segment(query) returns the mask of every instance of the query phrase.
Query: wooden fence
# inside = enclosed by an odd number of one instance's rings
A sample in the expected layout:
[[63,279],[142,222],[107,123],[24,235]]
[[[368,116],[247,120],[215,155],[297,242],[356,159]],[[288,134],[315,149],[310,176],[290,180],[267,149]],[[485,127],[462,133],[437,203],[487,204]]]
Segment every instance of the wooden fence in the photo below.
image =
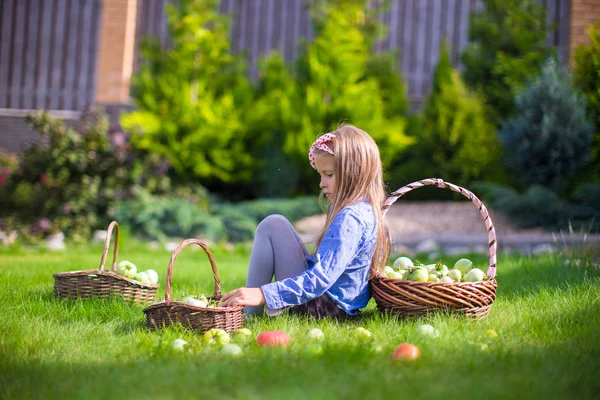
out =
[[[0,0],[0,110],[45,108],[55,110],[80,110],[95,100],[95,90],[102,0]],[[460,54],[467,44],[468,14],[479,7],[477,0],[390,0],[390,10],[380,18],[389,28],[389,36],[374,47],[376,51],[399,49],[398,65],[407,83],[409,99],[417,104],[423,101],[429,90],[432,72],[437,62],[440,41],[446,37],[451,46],[453,63],[458,67]],[[291,62],[298,56],[300,38],[312,40],[314,36],[305,0],[221,0],[221,12],[233,14],[232,31],[232,45],[236,52],[246,51],[249,63],[249,74],[254,78],[257,73],[257,61],[276,48]],[[137,36],[158,35],[164,43],[168,43],[168,33],[164,13],[164,5],[168,0],[138,0]],[[549,23],[558,23],[558,29],[547,39],[550,44],[558,46],[560,54],[564,57],[568,53],[570,0],[540,0],[547,8]]]
[[0,0],[0,109],[33,109],[42,108],[54,110],[81,110],[88,104],[94,101],[97,67],[97,60],[102,0]]
[[[449,42],[453,64],[460,68],[460,55],[468,43],[469,14],[482,8],[478,0],[390,0],[388,11],[380,16],[380,20],[388,27],[389,33],[386,39],[375,45],[375,51],[398,50],[398,65],[407,84],[409,100],[418,105],[422,102],[430,90],[432,74],[439,58],[439,45],[444,38]],[[314,36],[306,0],[221,0],[221,11],[232,15],[232,45],[235,52],[246,51],[250,77],[257,77],[257,61],[276,49],[290,62],[298,57],[300,38],[312,40]],[[557,29],[548,37],[548,44],[557,46],[562,59],[568,58],[569,34],[569,16],[570,0],[538,0],[546,7],[548,24],[557,24]],[[152,35],[160,37],[163,44],[168,44],[168,33],[163,11],[165,3],[173,0],[139,0],[137,36]]]

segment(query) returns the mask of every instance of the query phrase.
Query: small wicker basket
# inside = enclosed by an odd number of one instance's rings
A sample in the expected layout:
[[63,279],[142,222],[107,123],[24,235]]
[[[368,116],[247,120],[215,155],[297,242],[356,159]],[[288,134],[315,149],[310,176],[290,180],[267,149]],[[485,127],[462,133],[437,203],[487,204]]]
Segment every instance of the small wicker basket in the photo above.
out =
[[222,296],[219,277],[215,261],[206,244],[196,239],[186,239],[173,251],[169,264],[166,278],[165,301],[154,304],[144,309],[146,320],[146,326],[152,330],[170,326],[171,324],[178,323],[189,329],[203,333],[213,328],[222,329],[230,333],[244,325],[243,306],[223,307],[198,307],[171,300],[171,286],[173,265],[178,255],[184,247],[190,244],[198,244],[206,253],[212,268],[215,285],[214,294],[207,299],[220,300]]
[[392,204],[399,198],[410,191],[425,186],[432,185],[460,193],[471,200],[478,208],[485,222],[488,234],[489,254],[489,267],[486,274],[488,278],[480,282],[455,282],[451,283],[437,282],[418,282],[384,277],[378,273],[370,282],[372,293],[378,307],[382,312],[396,315],[400,317],[419,316],[432,312],[442,310],[466,315],[478,319],[482,319],[486,317],[496,297],[497,283],[495,279],[496,269],[496,256],[497,246],[495,230],[488,212],[482,202],[471,192],[463,188],[439,179],[431,178],[411,183],[395,191],[386,201],[383,208],[384,215]]
[[[116,268],[119,243],[119,227],[117,222],[113,221],[109,225],[101,258],[99,269],[81,271],[65,272],[54,274],[55,283],[54,287],[56,295],[60,297],[75,298],[107,298],[113,296],[120,297],[127,301],[142,302],[150,302],[154,300],[159,286],[158,284],[147,284],[116,274]],[[104,267],[110,244],[113,228],[115,232],[115,240],[112,266],[112,270],[105,270]]]

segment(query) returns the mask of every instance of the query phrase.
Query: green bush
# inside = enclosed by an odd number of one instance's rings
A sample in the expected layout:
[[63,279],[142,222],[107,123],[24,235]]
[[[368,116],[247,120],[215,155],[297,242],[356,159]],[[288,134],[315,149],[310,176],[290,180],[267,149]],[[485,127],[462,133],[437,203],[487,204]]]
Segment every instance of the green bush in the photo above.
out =
[[111,216],[125,226],[129,226],[136,235],[152,240],[164,240],[170,237],[186,238],[202,236],[214,241],[220,240],[226,237],[225,227],[219,217],[212,216],[207,208],[195,202],[189,197],[155,196],[147,191],[139,189],[132,199],[119,201],[110,212]]
[[233,242],[253,240],[256,227],[266,217],[273,214],[280,214],[284,216],[293,223],[305,217],[322,213],[323,211],[314,196],[307,197],[299,197],[291,199],[278,199],[268,198],[242,202],[234,204],[227,204],[217,205],[213,207],[215,215],[220,217],[225,226],[229,240]]
[[480,93],[474,93],[468,90],[462,81],[458,72],[452,68],[447,47],[443,46],[438,64],[434,73],[432,90],[426,102],[417,133],[417,142],[404,162],[396,170],[405,177],[414,180],[431,177],[437,177],[461,185],[468,185],[473,179],[482,178],[497,168],[496,162],[500,155],[500,146],[492,125],[487,122],[485,114],[485,103]]
[[229,40],[229,17],[218,12],[218,0],[182,0],[174,4],[167,4],[166,9],[170,41],[170,48],[162,48],[157,38],[146,38],[141,45],[142,62],[139,73],[132,78],[133,97],[136,108],[133,112],[122,116],[120,125],[133,133],[132,141],[136,147],[166,158],[183,181],[195,181],[201,179],[204,186],[228,182],[251,180],[254,174],[254,160],[246,147],[242,115],[247,102],[252,95],[241,56],[232,55]]
[[555,28],[546,26],[546,9],[538,2],[531,0],[482,0],[482,11],[471,15],[469,26],[469,44],[463,53],[462,60],[464,67],[463,77],[468,85],[475,89],[481,88],[489,106],[488,113],[490,123],[496,125],[514,111],[513,99],[516,92],[528,79],[537,75],[540,67],[546,59],[555,52],[546,43],[548,33]]
[[600,229],[600,185],[585,185],[576,190],[572,200],[563,199],[554,191],[540,185],[532,185],[521,193],[509,186],[486,182],[474,182],[473,189],[490,209],[496,210],[504,213],[510,217],[512,222],[522,228],[532,228],[541,227],[551,230],[568,229],[570,225],[576,228],[588,228],[594,230]]
[[251,240],[253,240],[257,224],[251,217],[245,214],[234,206],[226,205],[217,208],[216,214],[223,224],[226,231],[228,240],[231,242],[241,242]]
[[502,123],[499,133],[504,149],[506,165],[515,172],[522,187],[537,185],[546,186],[556,191],[564,191],[575,173],[587,160],[594,125],[586,116],[586,105],[585,98],[573,89],[569,75],[554,59],[549,59],[544,66],[540,77],[527,85],[525,89],[517,95],[515,101],[517,110],[514,117]]
[[595,123],[595,133],[593,137],[590,155],[588,178],[592,179],[596,182],[600,182],[600,23],[596,23],[588,28],[588,34],[590,41],[590,45],[580,45],[575,50],[574,59],[575,63],[574,74],[574,82],[582,91],[587,98],[588,109]]
[[10,175],[0,189],[1,208],[0,217],[9,219],[17,230],[20,225],[33,227],[40,218],[44,220],[42,232],[62,231],[73,240],[82,240],[88,237],[94,229],[106,227],[105,213],[115,198],[127,196],[127,187],[136,182],[142,184],[149,183],[148,176],[155,187],[168,186],[169,181],[165,174],[149,168],[142,171],[135,167],[144,157],[139,158],[135,163],[114,146],[108,133],[109,123],[106,115],[99,109],[90,109],[83,115],[78,128],[68,126],[61,120],[52,118],[46,113],[41,111],[27,117],[27,121],[39,134],[39,138],[23,151],[18,169]]
[[298,197],[290,199],[280,199],[272,198],[241,202],[236,204],[235,208],[253,220],[258,223],[268,216],[274,214],[280,214],[284,216],[292,222],[297,221],[305,217],[322,213],[323,210],[314,196],[308,196],[304,197]]
[[209,205],[198,200],[204,198],[205,193],[200,189],[200,193],[185,195],[181,193],[169,196],[155,196],[144,190],[137,190],[134,198],[120,201],[109,211],[109,215],[124,225],[130,227],[132,232],[143,238],[153,240],[165,240],[170,237],[201,237],[216,241],[227,240],[234,243],[253,240],[257,224],[270,214],[281,214],[293,222],[305,217],[321,213],[321,209],[314,197],[302,197],[291,199],[262,199],[231,204],[227,203]]
[[282,149],[265,148],[265,152],[271,155],[264,166],[263,183],[270,177],[284,175],[282,191],[278,194],[274,183],[268,192],[282,195],[317,192],[316,174],[307,161],[307,152],[313,141],[321,134],[335,129],[343,122],[354,124],[371,134],[380,147],[382,159],[386,165],[401,154],[412,142],[404,133],[406,119],[404,113],[407,107],[404,85],[389,55],[373,55],[372,50],[374,40],[380,36],[382,27],[376,17],[377,9],[369,8],[366,0],[312,2],[311,12],[316,35],[314,40],[306,46],[294,68],[289,68],[277,53],[261,63],[259,89],[252,111],[255,117],[247,119],[253,131],[267,130]]
[[20,230],[23,234],[34,233],[44,234],[53,231],[62,231],[72,240],[85,240],[96,229],[105,229],[108,223],[107,211],[117,199],[130,197],[132,187],[144,187],[156,193],[172,191],[171,182],[167,174],[170,166],[158,157],[130,150],[123,132],[108,133],[109,124],[107,116],[98,108],[93,108],[84,113],[78,127],[68,126],[61,120],[50,117],[47,113],[40,111],[26,118],[27,122],[38,132],[39,138],[23,150],[18,168],[13,170],[0,187],[0,217],[10,222],[11,228]]

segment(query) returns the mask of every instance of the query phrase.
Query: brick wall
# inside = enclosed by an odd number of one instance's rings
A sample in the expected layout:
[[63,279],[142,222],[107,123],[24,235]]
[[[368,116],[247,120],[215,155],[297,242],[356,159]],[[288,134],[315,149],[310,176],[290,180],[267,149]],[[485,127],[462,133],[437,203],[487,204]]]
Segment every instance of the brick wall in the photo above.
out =
[[129,89],[132,72],[135,41],[135,30],[137,6],[137,0],[104,0],[103,4],[101,29],[96,100],[101,103],[127,103],[129,99]]
[[578,45],[585,44],[589,44],[589,38],[586,31],[590,25],[595,23],[600,22],[600,0],[571,0],[570,21],[570,56],[572,60],[574,54],[574,50]]

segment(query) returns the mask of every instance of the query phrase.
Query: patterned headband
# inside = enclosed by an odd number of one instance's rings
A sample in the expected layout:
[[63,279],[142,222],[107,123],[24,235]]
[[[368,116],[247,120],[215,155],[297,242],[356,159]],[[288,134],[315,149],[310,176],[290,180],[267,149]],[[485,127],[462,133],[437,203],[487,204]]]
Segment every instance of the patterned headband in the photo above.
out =
[[309,161],[311,165],[314,169],[317,169],[315,162],[314,153],[315,149],[319,149],[328,153],[329,154],[334,155],[334,152],[324,143],[335,139],[335,135],[331,134],[332,133],[327,133],[318,138],[311,146],[309,152]]

